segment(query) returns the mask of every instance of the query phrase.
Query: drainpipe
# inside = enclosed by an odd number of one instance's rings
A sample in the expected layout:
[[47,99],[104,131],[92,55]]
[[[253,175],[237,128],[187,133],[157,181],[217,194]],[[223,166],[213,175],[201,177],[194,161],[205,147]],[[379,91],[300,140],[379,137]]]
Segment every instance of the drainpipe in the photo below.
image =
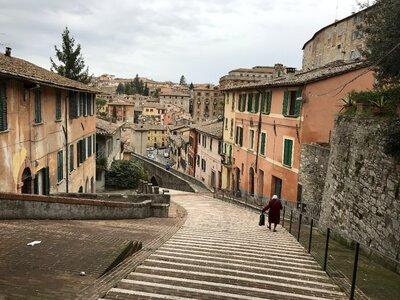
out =
[[65,138],[66,144],[65,142],[66,152],[66,172],[65,170],[66,178],[66,193],[70,192],[69,191],[69,176],[68,178],[69,172],[68,168],[69,166],[69,156],[68,137],[68,120],[67,99],[69,103],[69,96],[66,96],[65,99],[65,128],[64,132]]
[[[256,156],[255,169],[255,173],[258,173],[258,168],[259,150],[259,145],[261,133],[261,124],[262,118],[261,101],[259,104],[259,116],[257,130],[258,128],[257,139],[257,145]],[[262,97],[263,92],[257,89],[256,89],[259,94],[260,92],[261,99]],[[264,104],[265,105],[267,105],[266,101]],[[259,100],[260,102],[260,99]],[[266,100],[267,102],[267,99]]]

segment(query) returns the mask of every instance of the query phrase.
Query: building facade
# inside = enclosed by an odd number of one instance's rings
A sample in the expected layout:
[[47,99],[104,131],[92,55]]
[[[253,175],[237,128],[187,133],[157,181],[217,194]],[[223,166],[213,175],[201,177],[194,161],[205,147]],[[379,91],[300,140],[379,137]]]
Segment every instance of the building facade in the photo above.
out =
[[0,54],[0,168],[2,175],[0,182],[0,192],[47,194],[62,192],[94,192],[95,188],[95,113],[95,96],[96,90],[83,84],[58,75],[18,58],[11,57],[11,52],[6,55]]
[[224,101],[223,95],[220,90],[219,86],[215,86],[211,84],[206,84],[204,85],[196,85],[193,90],[192,107],[192,117],[194,122],[209,121],[207,120],[217,119],[218,117],[223,115]]
[[370,9],[373,9],[373,6],[368,8],[322,28],[314,34],[312,38],[305,43],[302,49],[303,51],[303,56],[302,69],[306,71],[316,68],[322,67],[336,61],[353,61],[361,58],[361,51],[365,49],[365,38],[359,26],[363,21],[365,13]]
[[[260,203],[269,199],[274,194],[287,201],[292,202],[301,201],[301,194],[302,188],[298,183],[298,175],[300,155],[300,145],[306,143],[329,143],[331,134],[334,129],[334,118],[341,108],[342,99],[352,90],[364,90],[373,88],[374,78],[373,73],[364,67],[362,63],[353,63],[294,74],[290,74],[285,78],[258,84],[233,88],[225,90],[228,100],[235,99],[234,130],[234,143],[232,151],[232,165],[231,178],[226,177],[223,182],[231,181],[231,190],[239,191],[242,196],[252,197]],[[232,141],[229,134],[224,134],[224,144],[229,145]],[[224,172],[222,176],[228,176],[229,172]]]

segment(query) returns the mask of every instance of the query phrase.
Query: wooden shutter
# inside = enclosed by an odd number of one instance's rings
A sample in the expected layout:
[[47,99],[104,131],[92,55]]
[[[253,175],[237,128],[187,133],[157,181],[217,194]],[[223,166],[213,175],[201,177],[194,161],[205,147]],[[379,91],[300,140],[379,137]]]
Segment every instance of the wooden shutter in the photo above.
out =
[[259,107],[260,94],[258,92],[256,95],[255,93],[255,98],[254,109],[255,113],[258,113]]
[[241,127],[239,127],[240,133],[240,146],[243,146],[243,128]]
[[243,95],[239,94],[238,103],[238,111],[242,110],[241,109],[241,106],[242,96]]
[[282,114],[285,116],[287,116],[288,102],[289,93],[290,92],[286,91],[285,90],[284,95],[282,110]]
[[253,96],[252,94],[248,94],[248,99],[247,103],[248,101],[247,110],[248,112],[252,112],[253,108]]
[[77,93],[75,92],[70,91],[69,96],[69,117],[70,119],[74,119],[77,118],[78,112],[78,106],[77,97]]
[[58,164],[57,164],[58,166],[57,171],[58,169],[58,182],[60,182],[63,178],[63,152],[61,151],[59,151],[57,156],[58,160]]
[[91,156],[92,154],[92,136],[89,136],[88,139],[88,156]]
[[44,195],[49,195],[50,193],[50,182],[49,167],[45,167],[43,170],[44,184],[44,192],[43,190]]
[[268,92],[266,112],[268,114],[270,114],[271,109],[272,97],[272,92],[270,92],[272,91]]
[[289,167],[293,166],[292,165],[292,153],[293,141],[288,139],[285,139],[284,146],[284,159],[283,164]]
[[264,92],[261,97],[261,103],[260,110],[263,114],[265,111],[265,105],[266,95]]
[[69,150],[70,158],[69,163],[69,167],[71,173],[74,169],[74,146],[75,145],[71,144]]
[[245,111],[247,96],[247,94],[242,94],[242,99],[241,108],[241,112],[244,112]]
[[62,92],[58,91],[56,93],[56,120],[60,120],[61,118],[61,93]]
[[266,135],[267,134],[263,133],[261,135],[261,146],[260,153],[263,155],[265,155],[265,149]]
[[40,123],[42,121],[41,114],[41,92],[40,90],[36,90],[35,93],[35,123]]
[[297,118],[300,114],[301,104],[302,101],[299,99],[301,96],[301,92],[302,94],[301,90],[297,90],[299,91],[296,91],[296,96],[295,107],[294,114]]
[[7,121],[7,98],[6,87],[6,83],[2,82],[4,83],[0,83],[0,131],[4,131],[7,130],[8,126]]
[[37,173],[34,179],[34,194],[39,194],[39,184],[38,177],[39,173]]
[[238,144],[239,140],[239,128],[237,125],[236,130],[235,143]]

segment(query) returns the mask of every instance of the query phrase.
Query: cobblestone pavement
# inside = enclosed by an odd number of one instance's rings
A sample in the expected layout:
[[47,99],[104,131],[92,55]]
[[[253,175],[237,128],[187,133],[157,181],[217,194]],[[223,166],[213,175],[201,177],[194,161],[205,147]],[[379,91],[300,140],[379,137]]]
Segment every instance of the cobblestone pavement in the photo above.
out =
[[171,198],[187,210],[188,216],[185,224],[176,234],[147,258],[105,295],[102,299],[246,299],[250,300],[263,299],[346,299],[345,296],[313,259],[295,239],[282,228],[278,226],[278,232],[272,232],[263,227],[258,227],[258,217],[256,213],[204,195],[194,194],[180,194]]
[[[127,241],[141,241],[145,249],[164,242],[163,238],[168,238],[180,228],[185,217],[185,213],[183,209],[172,203],[169,218],[150,218],[138,220],[98,220],[88,221],[66,220],[0,220],[0,300],[29,299],[75,299],[78,294],[85,295],[84,289],[91,295],[96,295],[90,288],[95,287],[99,294],[104,287],[104,293],[115,284],[112,280],[117,281],[127,275],[129,271],[124,271],[123,266],[135,260],[135,254],[126,260],[118,267],[118,271],[112,270],[106,276],[99,277],[121,252],[121,248],[126,247]],[[33,246],[27,246],[27,243],[40,239],[40,244]],[[101,288],[95,286],[101,277]],[[81,271],[85,272],[87,276],[80,276]],[[108,286],[107,279],[111,282]],[[91,298],[85,296],[85,300]]]

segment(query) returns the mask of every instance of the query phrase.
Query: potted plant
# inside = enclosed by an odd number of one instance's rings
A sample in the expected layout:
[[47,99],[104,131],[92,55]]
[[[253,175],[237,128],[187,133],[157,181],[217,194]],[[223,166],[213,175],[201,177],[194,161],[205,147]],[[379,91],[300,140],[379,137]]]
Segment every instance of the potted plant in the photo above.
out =
[[370,99],[370,103],[374,105],[374,110],[372,111],[376,114],[382,114],[385,110],[386,105],[387,107],[388,102],[383,95],[376,100]]

